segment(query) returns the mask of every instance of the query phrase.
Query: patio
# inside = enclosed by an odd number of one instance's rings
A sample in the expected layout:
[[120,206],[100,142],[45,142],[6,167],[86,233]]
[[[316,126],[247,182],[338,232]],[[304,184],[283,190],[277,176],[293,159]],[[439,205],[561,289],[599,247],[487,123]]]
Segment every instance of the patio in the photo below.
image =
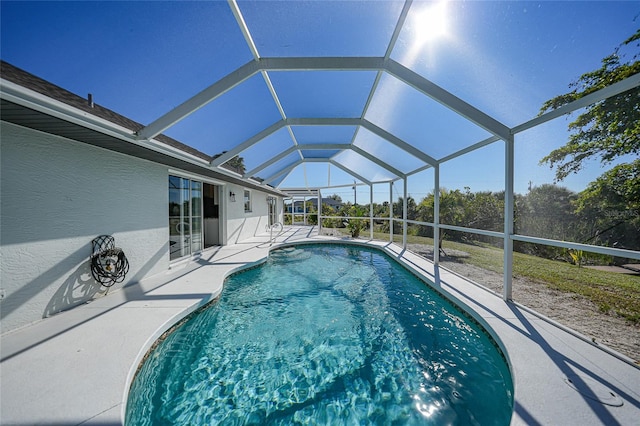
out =
[[378,247],[416,273],[435,283],[436,288],[467,308],[478,321],[492,329],[506,350],[514,378],[515,400],[512,424],[634,424],[640,416],[640,370],[627,362],[608,354],[593,344],[513,303],[504,301],[493,293],[394,244],[362,240],[341,239],[318,236],[316,227],[287,227],[272,246],[267,233],[239,244],[216,248],[203,252],[198,258],[175,265],[167,273],[145,280],[138,285],[126,287],[98,300],[3,336],[0,376],[2,387],[1,423],[18,425],[55,424],[119,425],[123,423],[127,391],[138,365],[155,340],[180,319],[214,299],[221,293],[224,277],[236,270],[262,262],[271,250],[283,244],[328,241],[371,245]]

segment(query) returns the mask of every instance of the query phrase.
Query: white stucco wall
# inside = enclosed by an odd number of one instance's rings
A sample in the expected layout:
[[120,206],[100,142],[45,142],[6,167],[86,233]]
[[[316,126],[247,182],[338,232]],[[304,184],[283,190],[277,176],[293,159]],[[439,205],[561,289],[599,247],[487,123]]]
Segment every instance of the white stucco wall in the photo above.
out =
[[[239,185],[227,184],[225,192],[227,199],[227,244],[233,244],[254,236],[265,232],[268,221],[268,214],[267,193],[252,189],[251,188],[252,212],[244,212],[244,192],[245,188]],[[235,192],[235,202],[229,201],[229,192]]]
[[30,323],[99,296],[105,290],[91,278],[89,266],[92,239],[101,234],[114,235],[117,247],[122,247],[130,263],[130,270],[123,285],[166,270],[168,266],[168,197],[167,168],[157,164],[2,122],[0,129],[1,143],[0,287],[3,294],[0,307],[2,333]]

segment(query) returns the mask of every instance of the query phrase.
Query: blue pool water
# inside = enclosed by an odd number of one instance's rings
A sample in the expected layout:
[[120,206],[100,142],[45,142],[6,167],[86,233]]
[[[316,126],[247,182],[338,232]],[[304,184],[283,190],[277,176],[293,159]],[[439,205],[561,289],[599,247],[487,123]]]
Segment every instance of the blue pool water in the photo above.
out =
[[228,277],[220,300],[192,316],[157,346],[143,364],[130,389],[126,417],[126,425],[192,425],[305,424],[320,425],[447,424],[508,425],[512,410],[512,380],[506,363],[491,339],[479,326],[396,262],[379,251],[351,246],[327,244],[275,250],[264,265]]

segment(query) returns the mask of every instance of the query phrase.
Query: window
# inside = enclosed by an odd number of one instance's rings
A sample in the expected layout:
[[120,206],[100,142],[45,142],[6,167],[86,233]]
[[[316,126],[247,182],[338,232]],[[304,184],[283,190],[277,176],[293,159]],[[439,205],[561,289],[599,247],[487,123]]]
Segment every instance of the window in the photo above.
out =
[[169,176],[169,239],[170,259],[174,260],[191,254],[202,249],[202,182],[194,181],[185,178],[174,176]]
[[246,214],[246,212],[250,212],[252,211],[251,200],[251,192],[248,190],[244,190],[244,210]]

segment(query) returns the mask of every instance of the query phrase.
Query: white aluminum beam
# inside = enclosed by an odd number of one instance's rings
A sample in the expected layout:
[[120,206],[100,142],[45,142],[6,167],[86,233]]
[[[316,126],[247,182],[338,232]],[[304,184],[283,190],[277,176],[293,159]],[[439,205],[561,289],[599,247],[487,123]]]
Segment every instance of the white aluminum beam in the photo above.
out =
[[243,176],[243,178],[248,178],[254,176],[261,171],[280,160],[293,153],[297,151],[298,147],[296,146],[292,146],[277,155],[272,157],[268,160],[262,163],[253,169],[247,172]]
[[[389,59],[395,45],[400,34],[405,21],[412,3],[412,0],[406,0],[393,32],[392,36],[386,50],[384,58],[385,62]],[[383,70],[378,70],[364,107],[361,114],[361,119],[364,120],[379,85]],[[352,145],[354,145],[359,130],[359,126],[354,133],[352,140]]]
[[266,161],[260,164],[253,169],[245,173],[243,177],[246,178],[254,176],[261,171],[285,157],[297,151],[306,150],[343,150],[351,148],[346,144],[304,144],[302,145],[292,146]]
[[286,167],[278,171],[272,175],[268,177],[263,180],[263,184],[267,184],[271,182],[280,176],[293,170],[294,168],[303,163],[303,159],[299,160],[298,160],[289,166]]
[[326,158],[307,158],[302,161],[304,163],[324,163],[328,162],[328,159]]
[[[284,127],[299,126],[361,126],[394,145],[424,162],[431,165],[437,164],[437,161],[423,152],[370,122],[360,118],[287,118],[277,122],[236,146],[210,162],[212,166],[218,166],[229,160]],[[376,158],[376,163],[400,178],[402,178],[405,174]],[[316,148],[319,149],[345,149],[352,148],[361,149],[352,145],[344,144],[344,148],[336,148],[334,143],[330,148]],[[306,149],[313,149],[308,146]],[[319,147],[324,145],[314,145]]]
[[[284,175],[280,181],[280,183],[281,183],[286,180],[291,173],[292,173],[293,169],[293,168],[289,170],[284,174]],[[276,187],[277,189],[277,186]]]
[[344,71],[348,70],[361,71],[380,70],[385,68],[385,59],[382,57],[271,57],[269,58],[260,58],[259,65],[260,70],[273,71]]
[[424,162],[433,166],[437,164],[437,160],[410,144],[404,141],[392,134],[384,130],[367,120],[361,120],[361,125],[368,130],[377,135],[410,154]]
[[228,0],[229,5],[240,29],[244,37],[253,56],[256,60],[260,58],[258,51],[247,25],[236,1],[237,0]]
[[[360,119],[342,118],[291,118],[287,118],[277,122],[241,143],[220,156],[211,161],[211,166],[219,166],[264,139],[282,128],[287,127],[291,133],[290,126],[339,125],[351,125],[356,126],[360,124]],[[294,145],[298,145],[295,139],[291,134]]]
[[350,148],[350,144],[332,143],[324,143],[322,144],[301,144],[297,146],[297,149],[302,150],[345,150]]
[[[502,232],[492,231],[466,227],[453,225],[439,224],[440,228],[445,229],[462,232],[466,232],[471,233],[488,236],[496,238],[504,239],[504,233]],[[418,224],[429,224],[425,223],[421,222]]]
[[[255,61],[259,61],[260,55],[255,44],[247,25],[236,1],[237,0],[227,0],[230,6],[238,24],[251,51]],[[286,114],[280,100],[269,76],[265,70],[261,70],[261,74],[265,83],[280,114],[282,119],[286,120]],[[287,125],[287,130],[294,144],[295,145],[299,145],[290,127]],[[302,160],[302,155],[299,156]]]
[[356,153],[362,156],[395,175],[400,178],[404,178],[406,175],[402,172],[376,157],[368,152],[363,150],[359,147],[354,145],[349,145],[349,148]]
[[[311,191],[321,189],[332,189],[337,188],[354,187],[353,183],[348,184],[334,185],[329,186],[311,187],[306,188],[303,190],[307,191]],[[288,193],[294,191],[300,190],[300,188],[280,188],[279,191],[284,193]],[[366,186],[366,184],[364,183],[357,183],[356,186]],[[329,163],[328,160],[327,163]]]
[[357,118],[287,118],[286,124],[290,126],[356,126],[361,125],[361,119]]
[[639,73],[583,97],[539,116],[513,128],[511,132],[516,134],[546,122],[563,115],[570,113],[579,109],[634,88],[640,86],[640,73]]
[[253,136],[211,161],[211,166],[219,166],[222,164],[238,155],[245,150],[284,127],[286,124],[286,120],[280,120]]
[[486,146],[491,144],[497,141],[502,140],[496,136],[492,136],[484,140],[448,155],[438,160],[440,164],[458,157]]
[[[264,81],[267,86],[270,93],[283,120],[286,120],[286,115],[283,108],[275,89],[267,72],[265,71],[261,71],[262,76]],[[292,136],[293,139],[293,135]]]
[[496,136],[505,141],[510,135],[510,128],[476,108],[420,75],[391,59],[386,61],[386,71],[391,75],[428,96]]
[[264,58],[252,61],[234,71],[162,116],[138,132],[138,139],[150,139],[161,133],[169,127],[191,114],[244,81],[261,71],[312,70],[379,70],[384,68],[385,58],[353,57],[329,57],[303,58]]
[[575,243],[564,241],[547,239],[543,238],[520,235],[512,235],[511,240],[526,242],[570,249],[580,250],[612,256],[631,259],[640,260],[640,251],[637,251],[625,249],[619,249],[602,246],[597,246],[579,243]]
[[407,176],[408,177],[412,175],[416,174],[428,169],[433,168],[436,166],[428,165],[430,164],[423,166],[418,168],[411,171],[406,174]]
[[[196,95],[162,116],[141,130],[138,134],[138,138],[147,140],[156,136],[166,129],[259,72],[264,71],[310,70],[385,70],[395,77],[412,86],[498,136],[504,139],[509,132],[507,127],[414,72],[394,61],[383,57],[317,57],[303,58],[267,58],[255,59],[227,75]],[[253,54],[257,56],[257,50]]]
[[404,4],[395,27],[384,57],[386,59],[390,58],[392,52],[398,39],[407,17],[412,4],[412,0],[406,0]]
[[[283,159],[288,155],[298,151],[306,150],[313,151],[318,151],[328,149],[337,149],[341,150],[350,149],[349,145],[332,143],[327,143],[323,144],[309,144],[292,146],[286,149],[279,154],[260,164],[253,169],[245,173],[243,177],[246,178],[253,176],[275,163]],[[304,158],[303,156],[302,160],[306,161],[310,158]],[[329,161],[323,158],[320,160]]]
[[365,178],[348,168],[344,166],[335,160],[329,159],[329,163],[334,165],[342,170],[346,173],[358,179],[368,185],[369,185],[373,184],[369,180]]
[[237,69],[170,111],[157,119],[142,129],[138,133],[138,139],[148,140],[153,138],[176,123],[194,112],[251,77],[260,71],[259,66],[259,62],[254,60]]
[[298,160],[294,163],[276,172],[264,180],[263,183],[268,183],[285,174],[289,174],[294,169],[298,166],[305,163],[311,163],[315,162],[320,163],[325,163],[329,161],[324,158],[308,158],[306,159],[302,159]]
[[[406,0],[395,27],[390,41],[387,47],[384,58],[385,61],[389,59],[395,45],[400,34],[405,21],[412,3],[412,0]],[[361,118],[364,119],[376,92],[382,75],[383,70],[378,70],[373,84],[362,112]],[[354,142],[357,135],[357,129],[353,139]]]

